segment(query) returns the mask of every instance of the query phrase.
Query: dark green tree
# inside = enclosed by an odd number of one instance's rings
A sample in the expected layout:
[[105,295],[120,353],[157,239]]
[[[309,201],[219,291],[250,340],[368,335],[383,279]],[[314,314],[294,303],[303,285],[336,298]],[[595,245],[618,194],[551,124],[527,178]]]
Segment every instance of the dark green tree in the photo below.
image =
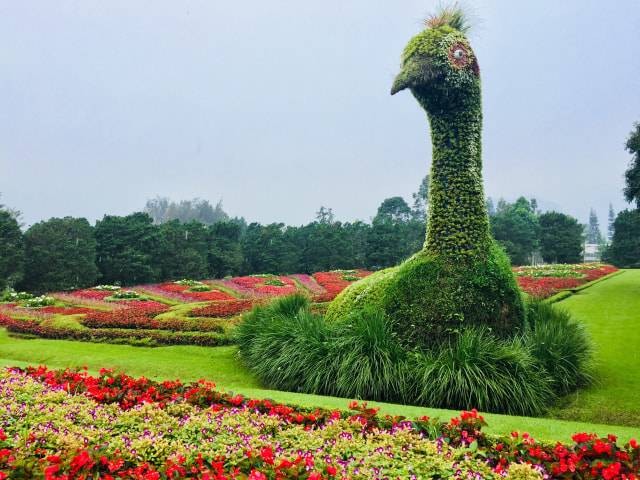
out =
[[582,254],[583,228],[575,218],[565,214],[553,211],[544,213],[539,216],[540,234],[540,252],[545,262],[554,263],[580,263],[582,260]]
[[489,327],[497,335],[509,335],[523,327],[524,310],[519,290],[505,254],[494,243],[490,233],[481,174],[482,168],[481,148],[482,118],[480,73],[476,57],[464,33],[466,29],[463,13],[455,9],[447,9],[428,21],[428,28],[411,39],[402,55],[401,69],[392,86],[392,94],[408,88],[426,113],[430,124],[433,156],[429,187],[429,211],[426,241],[422,250],[397,267],[379,272],[349,287],[334,300],[327,311],[327,320],[347,322],[353,313],[374,307],[385,313],[399,339],[409,345],[425,346],[440,342],[466,326],[481,325]]
[[505,249],[514,265],[523,265],[529,262],[532,254],[538,247],[539,225],[538,218],[530,201],[523,197],[519,197],[513,204],[508,203],[503,200],[499,201],[495,213],[491,218],[491,227],[494,237]]
[[259,273],[295,273],[295,267],[299,265],[299,252],[292,243],[295,229],[288,228],[282,223],[274,223],[264,226],[257,223],[250,223],[247,228],[241,241],[243,254],[245,262],[244,272],[248,274]]
[[24,278],[20,285],[22,289],[40,293],[51,291],[76,289],[94,285],[98,275],[96,264],[96,242],[93,228],[85,218],[54,218],[34,224],[25,232],[25,273]]
[[416,220],[415,211],[411,210],[403,198],[399,197],[391,197],[383,201],[378,209],[368,233],[367,244],[367,264],[369,268],[377,269],[389,267],[397,264],[419,250],[424,237],[424,221]]
[[204,224],[196,221],[191,221],[187,223],[182,223],[177,220],[171,220],[160,225],[159,229],[161,237],[161,242],[159,260],[159,265],[161,272],[161,277],[164,281],[168,279],[175,280],[183,278],[201,279],[206,277],[208,273],[209,232]]
[[12,287],[22,279],[24,268],[24,238],[18,222],[12,213],[0,207],[0,292],[8,287]]
[[214,278],[221,278],[230,275],[236,275],[240,273],[244,262],[240,240],[242,232],[242,225],[236,221],[223,221],[215,223],[209,227],[209,249],[208,253],[209,275]]
[[159,228],[153,224],[152,218],[146,213],[137,212],[124,217],[107,215],[101,220],[96,223],[95,234],[97,245],[97,262],[102,282],[115,283],[119,282],[125,285],[130,285],[153,282],[159,280],[161,275],[160,261],[162,241]]
[[636,123],[626,142],[626,149],[632,156],[632,158],[629,166],[625,173],[625,177],[626,185],[624,189],[624,195],[626,200],[630,203],[635,203],[637,209],[640,209],[640,123]]
[[612,242],[606,252],[606,256],[605,260],[610,262],[619,267],[640,267],[640,209],[630,210],[626,209],[618,213],[614,223],[614,232]]

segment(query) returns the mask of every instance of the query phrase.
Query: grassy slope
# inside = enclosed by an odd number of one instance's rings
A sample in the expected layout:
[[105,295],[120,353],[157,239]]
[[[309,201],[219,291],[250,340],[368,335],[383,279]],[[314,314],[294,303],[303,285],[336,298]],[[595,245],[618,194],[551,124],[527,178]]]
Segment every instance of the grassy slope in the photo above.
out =
[[597,370],[598,384],[569,397],[566,406],[552,413],[555,417],[577,420],[589,420],[603,423],[635,425],[640,433],[640,327],[640,270],[627,270],[621,274],[581,291],[557,304],[567,309],[578,319],[585,323],[597,346]]
[[[136,376],[143,375],[158,379],[180,378],[186,381],[201,378],[213,379],[222,389],[237,391],[256,398],[271,398],[277,401],[312,407],[345,408],[349,400],[329,397],[273,391],[262,389],[250,373],[238,365],[235,355],[235,347],[224,347],[210,348],[186,346],[147,348],[117,345],[37,339],[33,340],[15,339],[8,337],[5,331],[0,329],[0,366],[45,364],[54,367],[79,366],[85,365],[95,372],[101,367],[112,367]],[[616,433],[624,440],[638,435],[637,429],[543,419],[539,419],[488,414],[487,418],[489,425],[488,431],[494,433],[506,433],[516,430],[529,432],[539,439],[554,440],[568,440],[571,434],[580,431],[594,431],[601,434]],[[414,417],[426,414],[446,420],[459,412],[370,402],[381,407],[384,413]]]

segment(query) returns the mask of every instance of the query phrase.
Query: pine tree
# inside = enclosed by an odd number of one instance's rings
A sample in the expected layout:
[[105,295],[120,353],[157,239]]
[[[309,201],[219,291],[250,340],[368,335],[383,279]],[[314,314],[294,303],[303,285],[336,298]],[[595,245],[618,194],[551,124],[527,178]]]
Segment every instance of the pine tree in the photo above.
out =
[[608,220],[607,239],[609,243],[612,241],[614,233],[615,212],[614,211],[611,202],[609,205]]
[[592,207],[590,210],[589,221],[587,232],[587,243],[592,244],[601,244],[603,239],[599,226],[599,222],[595,211]]

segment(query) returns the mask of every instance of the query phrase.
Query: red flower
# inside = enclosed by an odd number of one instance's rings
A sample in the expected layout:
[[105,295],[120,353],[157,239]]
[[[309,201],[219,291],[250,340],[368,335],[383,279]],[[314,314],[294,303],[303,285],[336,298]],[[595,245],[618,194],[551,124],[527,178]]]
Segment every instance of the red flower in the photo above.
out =
[[273,465],[274,463],[274,454],[273,449],[269,446],[265,446],[267,447],[263,447],[260,451],[260,455],[263,461],[269,465]]
[[267,480],[267,478],[265,474],[259,471],[254,469],[250,473],[248,480]]

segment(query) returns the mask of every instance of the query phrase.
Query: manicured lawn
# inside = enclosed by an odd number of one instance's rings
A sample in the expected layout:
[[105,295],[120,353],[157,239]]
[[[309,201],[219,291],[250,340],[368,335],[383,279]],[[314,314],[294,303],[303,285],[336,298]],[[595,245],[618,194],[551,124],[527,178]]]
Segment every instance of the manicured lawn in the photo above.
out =
[[[235,356],[236,347],[218,347],[214,348],[183,346],[148,348],[119,345],[36,339],[28,340],[9,338],[5,330],[0,330],[0,365],[9,366],[14,365],[19,366],[45,364],[53,368],[87,365],[94,373],[101,367],[112,367],[136,376],[143,375],[157,379],[170,379],[179,378],[185,381],[206,378],[215,381],[221,389],[237,391],[254,398],[270,398],[277,401],[311,407],[340,408],[344,409],[348,403],[347,399],[274,391],[262,389],[250,373],[240,366]],[[508,433],[514,430],[530,432],[535,438],[547,440],[569,440],[570,434],[581,431],[593,431],[601,434],[614,433],[624,440],[639,435],[637,429],[544,419],[488,414],[489,433]],[[446,420],[460,412],[371,402],[381,407],[384,413],[414,417],[426,414]]]
[[586,390],[581,391],[569,397],[564,407],[552,413],[555,417],[576,420],[585,420],[604,423],[631,425],[640,433],[640,270],[628,270],[614,277],[598,283],[562,301],[557,305],[567,309],[586,325],[597,346],[597,370],[598,384]]

